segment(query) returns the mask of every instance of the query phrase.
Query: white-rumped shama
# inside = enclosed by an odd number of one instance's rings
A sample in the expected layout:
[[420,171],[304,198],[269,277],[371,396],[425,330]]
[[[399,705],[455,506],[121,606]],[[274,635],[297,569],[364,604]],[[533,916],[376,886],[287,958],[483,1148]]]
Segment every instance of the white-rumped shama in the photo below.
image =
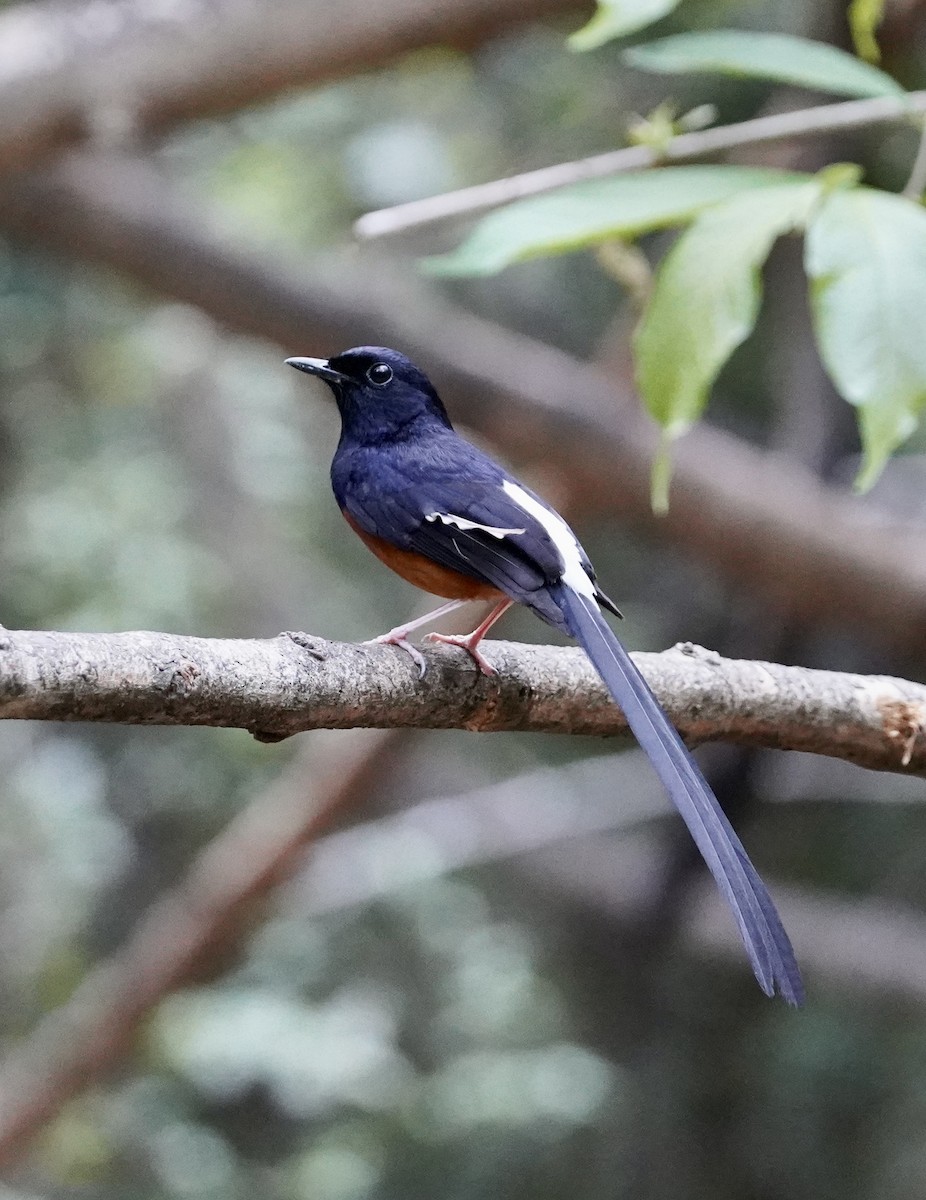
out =
[[413,585],[451,601],[424,618],[395,629],[380,639],[405,648],[424,672],[424,659],[408,640],[408,633],[438,615],[476,598],[496,602],[489,616],[468,637],[430,636],[465,648],[483,672],[495,673],[477,647],[492,624],[515,602],[526,605],[551,626],[577,639],[600,674],[681,815],[735,917],[755,974],[765,994],[779,993],[794,1006],[803,1002],[803,989],[792,947],[768,892],[700,770],[632,660],[602,615],[602,607],[620,615],[596,584],[594,570],[574,534],[558,514],[496,462],[456,434],[432,382],[408,358],[393,349],[366,346],[350,349],[329,359],[289,358],[287,364],[322,379],[333,391],[342,419],[342,433],[330,470],[335,497],[347,521],[376,556]]

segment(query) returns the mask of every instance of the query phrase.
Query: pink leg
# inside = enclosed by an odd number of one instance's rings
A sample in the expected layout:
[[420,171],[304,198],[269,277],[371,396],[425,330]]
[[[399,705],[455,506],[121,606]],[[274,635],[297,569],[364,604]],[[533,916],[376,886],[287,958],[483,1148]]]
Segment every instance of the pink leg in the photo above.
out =
[[463,600],[453,600],[429,612],[421,617],[408,622],[364,643],[369,645],[376,644],[396,645],[409,654],[418,668],[420,677],[424,677],[426,666],[424,658],[414,645],[408,641],[407,635],[412,631],[454,610],[468,602]]
[[426,636],[427,641],[457,646],[466,650],[473,659],[481,672],[486,675],[495,675],[496,671],[477,648],[489,630],[514,603],[509,599],[498,603],[470,635],[449,635],[437,633],[431,633]]

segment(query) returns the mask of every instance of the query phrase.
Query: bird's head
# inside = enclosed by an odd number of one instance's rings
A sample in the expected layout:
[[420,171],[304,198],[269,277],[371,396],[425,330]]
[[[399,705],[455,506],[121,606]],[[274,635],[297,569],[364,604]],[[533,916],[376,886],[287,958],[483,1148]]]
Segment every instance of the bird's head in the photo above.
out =
[[333,390],[340,412],[345,434],[367,443],[405,436],[410,428],[422,422],[435,421],[446,427],[451,426],[444,407],[428,377],[410,360],[398,351],[382,347],[363,346],[347,350],[328,359],[290,358],[285,361],[288,365],[322,379]]

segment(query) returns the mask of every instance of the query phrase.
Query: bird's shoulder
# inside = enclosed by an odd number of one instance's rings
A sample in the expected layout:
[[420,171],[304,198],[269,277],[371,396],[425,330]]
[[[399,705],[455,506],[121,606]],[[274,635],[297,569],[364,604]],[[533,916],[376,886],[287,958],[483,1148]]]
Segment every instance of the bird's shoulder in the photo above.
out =
[[436,430],[430,435],[372,445],[342,442],[332,464],[332,480],[338,499],[366,503],[387,503],[399,498],[410,512],[419,507],[419,520],[444,503],[477,503],[495,492],[501,492],[507,473],[486,454],[451,431]]
[[[343,456],[333,480],[342,507],[365,528],[395,539],[397,535],[424,537],[430,547],[440,538],[460,540],[463,525],[469,538],[487,541],[495,553],[501,550],[534,560],[552,571],[559,560],[544,523],[514,497],[530,494],[503,467],[475,446],[454,435],[450,437],[435,436],[420,445],[350,448]],[[539,497],[534,497],[544,510],[551,511]]]

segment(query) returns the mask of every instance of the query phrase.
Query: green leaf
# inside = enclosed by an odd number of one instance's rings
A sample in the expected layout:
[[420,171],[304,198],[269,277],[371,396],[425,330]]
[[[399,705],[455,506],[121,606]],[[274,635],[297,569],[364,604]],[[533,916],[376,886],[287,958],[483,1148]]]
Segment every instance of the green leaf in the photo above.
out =
[[848,18],[854,46],[859,56],[869,62],[876,63],[880,61],[880,50],[875,37],[876,31],[883,17],[886,0],[851,0],[848,11]]
[[806,176],[767,169],[726,166],[692,166],[652,170],[587,181],[540,196],[516,202],[485,217],[454,253],[425,260],[424,269],[432,274],[460,276],[492,274],[514,263],[536,257],[569,252],[613,238],[631,238],[646,232],[688,222],[702,210],[741,191],[762,188],[778,182],[803,180]]
[[677,7],[681,0],[598,0],[597,11],[586,25],[569,37],[568,44],[573,50],[583,51],[594,49],[612,39],[624,36],[647,26],[667,15]]
[[900,96],[906,93],[892,78],[877,68],[833,46],[788,35],[752,31],[721,30],[712,32],[681,34],[628,49],[621,54],[624,60],[636,67],[659,73],[714,72],[744,77],[763,78],[848,96]]
[[863,466],[855,485],[864,491],[874,483],[891,453],[915,431],[920,416],[926,409],[926,342],[921,325],[926,308],[926,210],[905,198],[866,187],[828,196],[809,225],[806,246],[806,269],[811,281],[811,304],[816,334],[825,366],[841,396],[859,408],[859,422],[863,445]]
[[[683,434],[702,413],[712,383],[735,348],[747,338],[754,326],[761,299],[761,269],[776,237],[805,225],[825,188],[819,178],[786,182],[734,197],[704,212],[679,239],[662,262],[650,304],[640,324],[635,340],[637,382],[646,406],[665,431],[667,440]],[[666,452],[654,476],[653,493],[664,500],[667,484]]]

